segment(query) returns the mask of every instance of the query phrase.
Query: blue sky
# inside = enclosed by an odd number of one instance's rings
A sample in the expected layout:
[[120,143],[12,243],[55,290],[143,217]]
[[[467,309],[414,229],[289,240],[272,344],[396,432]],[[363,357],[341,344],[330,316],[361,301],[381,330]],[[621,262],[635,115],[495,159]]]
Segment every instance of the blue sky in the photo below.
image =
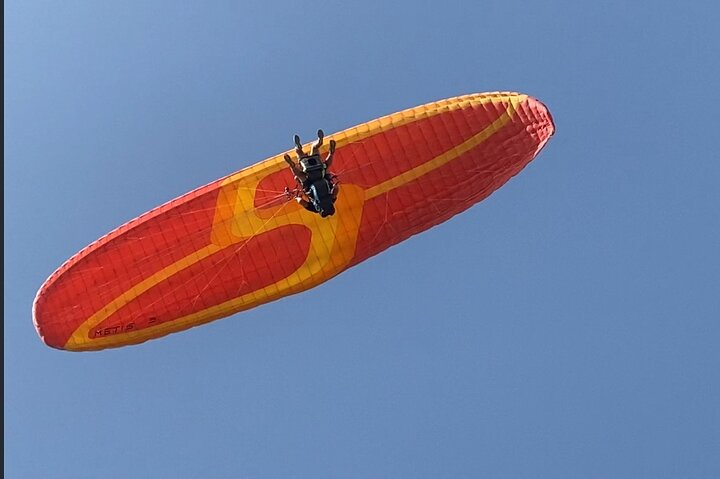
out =
[[[720,156],[717,149],[720,7],[717,2],[519,1],[367,2],[51,2],[11,0],[5,3],[5,138],[4,427],[5,477],[99,478],[155,477],[332,478],[401,477],[720,478]],[[405,108],[458,94],[511,89],[541,98],[553,113],[558,133],[534,162],[486,201],[443,224],[397,246],[313,290],[199,328],[134,347],[83,354],[51,350],[38,339],[31,322],[32,297],[48,275],[68,257],[118,225],[189,190],[291,147],[292,133],[309,138],[320,126],[330,133]]]

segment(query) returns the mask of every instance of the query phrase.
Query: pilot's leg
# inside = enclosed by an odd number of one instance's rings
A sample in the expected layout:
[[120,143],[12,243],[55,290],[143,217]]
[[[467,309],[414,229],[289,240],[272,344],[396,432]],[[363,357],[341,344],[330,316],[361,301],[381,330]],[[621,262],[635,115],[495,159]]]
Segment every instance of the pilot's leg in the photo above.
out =
[[318,139],[312,144],[311,151],[311,155],[315,155],[319,153],[319,149],[321,145],[322,147],[324,137],[324,133],[322,129],[319,129],[317,133],[318,137]]

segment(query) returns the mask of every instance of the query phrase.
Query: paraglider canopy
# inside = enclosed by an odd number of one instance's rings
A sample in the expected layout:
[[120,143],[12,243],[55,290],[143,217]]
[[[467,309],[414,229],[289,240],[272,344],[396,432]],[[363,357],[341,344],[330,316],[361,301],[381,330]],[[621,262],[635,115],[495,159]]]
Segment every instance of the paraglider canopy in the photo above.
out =
[[[212,321],[314,287],[387,248],[444,221],[485,198],[520,171],[535,157],[555,131],[548,109],[536,99],[520,93],[498,92],[462,96],[434,102],[377,119],[330,136],[337,144],[333,169],[342,182],[342,191],[335,204],[336,214],[326,217],[307,211],[284,193],[295,181],[283,158],[287,151],[185,194],[125,224],[83,249],[55,271],[41,287],[33,305],[33,321],[42,340],[51,347],[75,351],[92,350],[135,344]],[[317,167],[307,162],[308,173]]]

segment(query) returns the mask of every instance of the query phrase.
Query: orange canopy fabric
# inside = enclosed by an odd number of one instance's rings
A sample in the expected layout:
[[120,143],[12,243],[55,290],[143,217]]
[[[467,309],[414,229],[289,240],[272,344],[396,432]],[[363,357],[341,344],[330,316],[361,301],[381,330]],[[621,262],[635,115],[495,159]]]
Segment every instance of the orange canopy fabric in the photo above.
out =
[[103,349],[139,343],[212,321],[313,287],[397,243],[449,219],[490,195],[530,162],[554,133],[554,123],[545,105],[533,98],[519,93],[500,92],[467,95],[435,102],[377,119],[326,137],[323,155],[331,138],[338,143],[331,169],[341,184],[335,215],[324,218],[306,210],[284,194],[285,187],[295,188],[293,176],[280,154],[183,195],[131,221],[86,247],[61,266],[41,287],[33,305],[33,319],[41,339],[51,347],[75,351]]

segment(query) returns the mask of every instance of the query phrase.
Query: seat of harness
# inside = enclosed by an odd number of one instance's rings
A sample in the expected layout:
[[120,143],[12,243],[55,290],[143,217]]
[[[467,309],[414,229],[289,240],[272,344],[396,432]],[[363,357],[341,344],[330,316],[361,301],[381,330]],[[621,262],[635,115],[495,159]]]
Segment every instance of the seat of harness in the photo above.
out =
[[324,177],[325,175],[325,166],[321,160],[320,161],[319,155],[312,155],[314,156],[303,157],[300,161],[303,172],[307,174],[309,182],[315,181]]

